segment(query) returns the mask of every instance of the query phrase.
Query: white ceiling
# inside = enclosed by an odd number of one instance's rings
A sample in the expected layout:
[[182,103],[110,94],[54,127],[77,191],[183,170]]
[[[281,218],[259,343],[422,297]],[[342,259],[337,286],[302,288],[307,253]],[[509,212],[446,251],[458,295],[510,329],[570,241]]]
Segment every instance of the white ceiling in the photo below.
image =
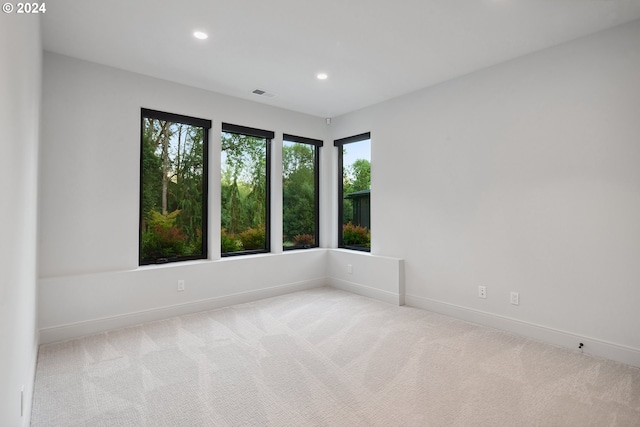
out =
[[[640,18],[640,0],[327,0],[321,1],[289,0],[56,0],[47,4],[47,11],[42,17],[44,46],[46,50],[217,92],[323,117],[333,117],[429,86],[529,53]],[[210,38],[201,42],[191,35],[196,30],[206,31]],[[270,98],[252,94],[255,88],[276,94]],[[322,82],[314,76],[322,71],[330,76]]]

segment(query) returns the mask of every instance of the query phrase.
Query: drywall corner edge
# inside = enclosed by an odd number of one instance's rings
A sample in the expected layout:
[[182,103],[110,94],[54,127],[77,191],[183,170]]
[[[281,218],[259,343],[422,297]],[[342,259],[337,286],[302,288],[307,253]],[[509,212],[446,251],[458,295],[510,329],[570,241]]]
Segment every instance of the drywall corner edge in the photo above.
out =
[[369,253],[343,249],[332,249],[327,251],[327,281],[329,285],[336,288],[396,305],[404,305],[404,263],[402,259],[375,255]]

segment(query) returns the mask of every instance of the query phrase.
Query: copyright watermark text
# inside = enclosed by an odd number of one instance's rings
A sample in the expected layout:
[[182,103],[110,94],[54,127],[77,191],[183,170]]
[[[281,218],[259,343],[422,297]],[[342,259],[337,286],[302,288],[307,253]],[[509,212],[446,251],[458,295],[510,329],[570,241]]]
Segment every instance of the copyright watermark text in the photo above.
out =
[[2,11],[7,14],[15,13],[18,14],[42,14],[46,13],[46,3],[37,3],[4,3],[2,6]]

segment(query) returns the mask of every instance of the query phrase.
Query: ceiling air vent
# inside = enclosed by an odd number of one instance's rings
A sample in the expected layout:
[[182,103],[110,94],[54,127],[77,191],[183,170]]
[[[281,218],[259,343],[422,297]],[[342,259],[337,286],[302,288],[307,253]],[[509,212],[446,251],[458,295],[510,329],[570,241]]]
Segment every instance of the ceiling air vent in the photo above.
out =
[[260,89],[256,89],[251,92],[259,96],[269,97],[270,98],[275,96],[276,95]]

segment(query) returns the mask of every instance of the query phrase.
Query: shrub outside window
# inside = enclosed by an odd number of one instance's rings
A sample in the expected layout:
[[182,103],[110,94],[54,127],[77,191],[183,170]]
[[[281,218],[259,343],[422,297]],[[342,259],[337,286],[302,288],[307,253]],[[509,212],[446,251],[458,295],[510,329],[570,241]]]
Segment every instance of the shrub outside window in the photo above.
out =
[[283,138],[283,250],[317,247],[319,238],[319,147],[323,145],[323,141],[285,134]]
[[139,265],[171,262],[207,258],[207,169],[208,132],[211,127],[211,121],[175,114],[146,109],[141,109],[140,213]]

